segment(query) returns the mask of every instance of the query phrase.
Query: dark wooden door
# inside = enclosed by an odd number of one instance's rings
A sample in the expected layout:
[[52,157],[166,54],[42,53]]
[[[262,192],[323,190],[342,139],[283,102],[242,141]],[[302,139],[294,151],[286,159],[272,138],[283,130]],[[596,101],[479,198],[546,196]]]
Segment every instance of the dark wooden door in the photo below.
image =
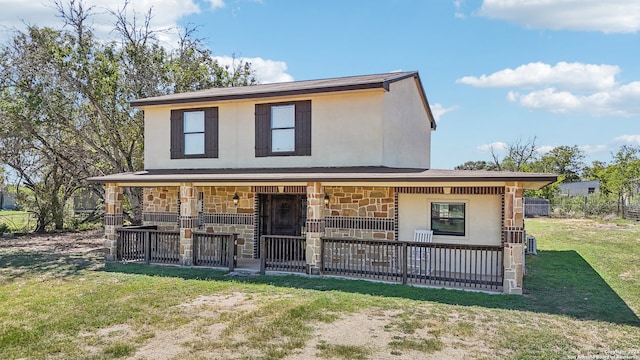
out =
[[300,235],[300,221],[299,217],[300,209],[299,210],[300,203],[299,196],[293,195],[274,195],[271,199],[271,217],[270,215],[271,224],[270,235],[279,235],[296,236]]

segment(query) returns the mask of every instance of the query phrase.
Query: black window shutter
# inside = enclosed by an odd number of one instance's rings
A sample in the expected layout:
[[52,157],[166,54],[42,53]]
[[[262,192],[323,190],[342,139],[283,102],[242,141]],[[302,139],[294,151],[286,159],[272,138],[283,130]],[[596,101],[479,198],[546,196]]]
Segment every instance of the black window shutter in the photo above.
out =
[[219,140],[218,131],[218,107],[205,109],[205,157],[210,158],[218,158],[218,138]]
[[302,156],[311,156],[311,100],[306,101],[301,101],[295,102],[295,154]]
[[255,157],[264,157],[268,156],[270,152],[271,142],[270,112],[270,106],[267,104],[255,104]]
[[179,159],[184,158],[184,132],[183,111],[179,110],[171,110],[170,125],[170,159]]

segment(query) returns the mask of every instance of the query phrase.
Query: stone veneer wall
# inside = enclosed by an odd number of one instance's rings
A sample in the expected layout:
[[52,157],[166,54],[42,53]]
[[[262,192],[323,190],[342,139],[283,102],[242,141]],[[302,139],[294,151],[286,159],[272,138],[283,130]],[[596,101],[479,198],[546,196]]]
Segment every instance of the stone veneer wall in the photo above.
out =
[[108,261],[117,260],[117,239],[116,230],[123,225],[122,205],[123,195],[122,188],[111,183],[107,183],[105,187],[105,259]]
[[330,202],[324,213],[325,237],[350,238],[356,238],[368,240],[375,239],[380,240],[384,239],[389,240],[395,239],[395,230],[394,219],[395,213],[394,188],[384,187],[341,186],[343,187],[325,187],[325,192],[330,196]]
[[[255,194],[252,186],[245,186],[243,187],[197,187],[197,191],[203,193],[204,230],[207,232],[228,233],[237,233],[238,256],[244,258],[249,258],[253,257],[254,251],[254,200]],[[233,204],[233,197],[237,193],[239,198],[238,205]],[[215,216],[223,214],[225,216]]]
[[[202,193],[204,225],[198,230],[214,233],[238,233],[237,241],[240,257],[253,257],[254,229],[254,196],[253,187],[248,186],[242,187],[223,187],[195,186],[197,200],[198,193]],[[144,188],[143,193],[144,197],[143,216],[145,225],[157,225],[159,230],[170,231],[179,231],[177,220],[179,187],[156,187],[154,188]],[[237,193],[239,197],[238,205],[233,204],[233,197]]]
[[166,231],[178,231],[179,227],[177,222],[178,208],[178,200],[180,187],[165,187],[143,188],[143,225],[157,225],[159,230]]
[[504,268],[503,287],[503,292],[509,294],[522,294],[523,281],[524,249],[524,221],[523,190],[519,183],[507,183],[505,187],[504,204],[504,257],[503,264]]

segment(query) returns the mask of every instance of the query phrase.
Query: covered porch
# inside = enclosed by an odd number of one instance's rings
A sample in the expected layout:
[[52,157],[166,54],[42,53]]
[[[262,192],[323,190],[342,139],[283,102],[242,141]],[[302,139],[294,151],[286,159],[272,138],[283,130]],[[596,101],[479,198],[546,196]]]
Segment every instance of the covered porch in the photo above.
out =
[[[465,178],[458,171],[449,179],[427,178],[422,171],[419,179],[394,181],[383,176],[353,179],[353,173],[338,180],[335,173],[326,176],[293,173],[257,181],[255,174],[236,178],[231,183],[214,175],[209,178],[181,176],[185,182],[165,177],[154,177],[126,174],[106,182],[107,199],[105,220],[106,260],[112,260],[223,268],[231,271],[251,262],[254,270],[263,273],[272,271],[358,278],[397,283],[511,293],[522,293],[524,223],[522,193],[531,183],[502,178]],[[417,204],[425,205],[428,212],[430,202],[446,202],[448,198],[467,205],[466,234],[457,238],[435,235],[432,242],[415,242],[413,231],[433,227],[433,221],[412,210]],[[122,219],[123,186],[138,186],[144,189],[143,227],[124,227]],[[477,225],[471,217],[487,212],[493,214],[480,216],[483,222]],[[539,183],[546,181],[534,178]]]

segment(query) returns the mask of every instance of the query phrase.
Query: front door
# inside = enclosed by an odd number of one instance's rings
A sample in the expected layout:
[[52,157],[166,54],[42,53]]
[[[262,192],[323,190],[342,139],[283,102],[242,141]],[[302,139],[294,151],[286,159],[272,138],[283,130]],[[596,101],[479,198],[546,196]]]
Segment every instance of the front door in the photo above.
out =
[[300,235],[299,213],[300,213],[299,207],[300,205],[299,196],[295,195],[273,195],[271,203],[271,214],[270,218],[271,222],[271,235],[279,235],[296,236]]
[[[258,239],[263,235],[299,236],[303,234],[306,218],[306,195],[300,194],[261,194],[259,197],[259,228]],[[259,258],[259,246],[255,246],[254,251],[254,256]]]

